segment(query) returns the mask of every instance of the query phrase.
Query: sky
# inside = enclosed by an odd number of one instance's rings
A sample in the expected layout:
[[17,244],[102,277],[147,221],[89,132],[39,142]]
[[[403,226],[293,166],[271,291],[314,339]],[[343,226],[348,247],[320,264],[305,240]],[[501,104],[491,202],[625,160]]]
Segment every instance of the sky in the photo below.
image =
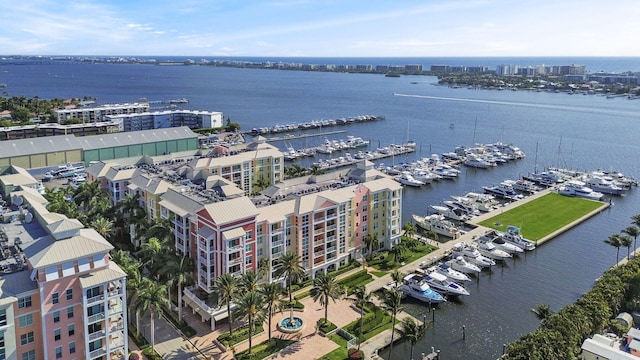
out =
[[230,0],[0,0],[0,55],[98,55],[121,56],[204,56],[383,57],[494,56],[640,56],[640,46],[635,35],[640,27],[640,0],[338,0],[266,0],[260,1]]

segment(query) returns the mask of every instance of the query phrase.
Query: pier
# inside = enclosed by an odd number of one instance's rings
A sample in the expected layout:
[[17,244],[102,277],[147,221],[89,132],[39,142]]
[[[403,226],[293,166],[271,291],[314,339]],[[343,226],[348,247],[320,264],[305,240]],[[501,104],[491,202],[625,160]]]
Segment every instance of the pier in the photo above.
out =
[[358,115],[360,116],[337,118],[339,119],[325,120],[317,120],[301,123],[296,123],[284,125],[276,125],[272,127],[253,128],[251,131],[244,133],[250,135],[262,135],[287,132],[293,132],[299,130],[316,129],[320,129],[323,127],[328,127],[375,121],[384,119],[385,117],[381,115]]
[[320,161],[313,164],[323,170],[335,169],[353,165],[365,159],[371,161],[411,153],[416,151],[414,143],[408,143],[410,144],[396,145],[392,145],[386,148],[382,151],[377,150],[372,152],[360,152],[352,157],[347,156],[325,160],[321,159]]
[[289,134],[280,136],[273,136],[266,138],[267,143],[268,142],[283,141],[297,139],[301,139],[306,138],[323,136],[339,134],[348,132],[345,130],[338,130],[334,131],[318,133],[302,133],[298,135]]

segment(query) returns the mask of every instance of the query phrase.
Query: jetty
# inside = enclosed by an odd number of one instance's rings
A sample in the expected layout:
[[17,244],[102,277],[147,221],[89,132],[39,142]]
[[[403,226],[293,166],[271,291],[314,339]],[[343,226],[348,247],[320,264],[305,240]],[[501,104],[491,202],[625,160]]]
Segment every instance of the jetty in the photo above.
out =
[[275,125],[271,127],[254,128],[250,131],[244,133],[251,135],[262,135],[287,132],[292,132],[300,130],[317,129],[336,126],[383,120],[385,117],[381,115],[358,115],[360,116],[348,117],[344,117],[336,119],[326,120],[315,120],[307,122],[282,125]]
[[371,161],[411,153],[416,151],[415,147],[415,143],[406,143],[408,144],[396,145],[391,145],[388,147],[380,148],[373,151],[365,151],[367,152],[360,151],[354,155],[347,153],[343,156],[337,158],[325,159],[321,159],[321,160],[312,164],[323,170],[335,169],[353,165],[364,159]]

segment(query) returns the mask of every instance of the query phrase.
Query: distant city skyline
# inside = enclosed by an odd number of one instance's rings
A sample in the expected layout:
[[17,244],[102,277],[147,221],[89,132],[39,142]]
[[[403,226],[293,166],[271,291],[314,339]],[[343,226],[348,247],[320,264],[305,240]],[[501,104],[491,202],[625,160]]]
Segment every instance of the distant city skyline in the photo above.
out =
[[19,2],[0,1],[0,11],[5,14],[0,32],[0,53],[11,55],[230,56],[353,57],[523,56],[640,56],[640,48],[631,42],[632,32],[640,26],[640,7],[635,0],[611,0],[605,4],[600,0],[576,0],[524,2],[505,0],[409,0],[397,3],[376,0],[324,1],[300,0],[250,1],[213,0],[153,1],[96,0],[88,2],[42,0]]

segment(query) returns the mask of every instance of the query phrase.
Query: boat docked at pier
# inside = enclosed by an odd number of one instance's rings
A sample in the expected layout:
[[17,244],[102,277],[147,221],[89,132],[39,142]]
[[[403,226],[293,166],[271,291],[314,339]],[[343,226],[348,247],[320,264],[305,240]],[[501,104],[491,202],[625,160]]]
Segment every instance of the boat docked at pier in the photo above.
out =
[[512,257],[512,255],[503,250],[500,249],[494,244],[490,241],[477,241],[476,247],[480,253],[484,256],[492,259],[498,261],[503,261],[507,259]]
[[479,242],[489,242],[493,245],[498,249],[503,251],[511,255],[525,252],[522,248],[512,243],[508,242],[503,238],[502,233],[494,230],[490,230],[486,233],[480,237]]
[[465,274],[454,269],[445,262],[441,262],[437,265],[426,268],[426,273],[431,273],[435,272],[441,274],[445,276],[452,281],[456,282],[465,281],[470,281],[471,279]]
[[403,293],[416,299],[431,304],[438,304],[446,301],[446,299],[439,293],[431,288],[426,282],[423,277],[418,274],[413,273],[403,277],[403,282],[397,289]]
[[471,154],[467,158],[463,163],[466,166],[476,168],[488,168],[496,166],[496,162],[490,162],[489,160],[476,155]]
[[495,196],[495,197],[507,200],[515,200],[522,199],[523,195],[515,191],[512,185],[508,183],[502,182],[498,185],[494,186],[484,186],[482,187],[485,193]]
[[433,205],[429,206],[438,214],[442,215],[447,218],[451,220],[464,222],[469,220],[471,218],[467,214],[462,211],[458,209],[453,209],[447,206]]
[[452,250],[452,256],[457,258],[459,256],[463,256],[465,260],[471,263],[480,267],[484,267],[496,265],[494,260],[483,255],[479,252],[477,248],[463,241],[453,245]]
[[562,195],[575,197],[579,197],[587,199],[600,201],[604,197],[604,193],[597,192],[586,186],[584,182],[576,180],[572,180],[567,182],[562,186],[558,189],[558,193]]
[[446,262],[453,269],[462,273],[467,274],[477,274],[481,272],[481,268],[478,266],[466,260],[465,260],[464,256],[458,256]]
[[437,214],[433,214],[425,216],[414,215],[411,215],[417,226],[424,230],[433,232],[439,235],[455,239],[465,233],[458,228],[452,223],[445,219],[444,215]]
[[542,188],[535,183],[526,179],[522,178],[518,180],[506,180],[504,181],[512,186],[514,190],[524,193],[529,194],[533,194],[542,190]]
[[395,178],[398,182],[402,184],[407,186],[418,187],[425,185],[425,183],[421,181],[417,180],[408,172],[403,172],[401,175]]
[[436,272],[432,272],[424,276],[424,281],[433,289],[445,295],[450,296],[466,296],[471,294],[467,290],[461,285],[451,281],[445,276],[441,274]]
[[624,189],[622,187],[615,184],[612,178],[604,176],[597,176],[590,174],[583,177],[582,179],[586,186],[590,188],[594,191],[609,195],[621,195],[624,193]]
[[502,239],[519,247],[526,251],[530,251],[535,249],[536,244],[532,241],[523,237],[518,227],[511,225],[507,225],[507,231],[501,234]]
[[458,200],[463,201],[468,201],[474,204],[480,211],[484,212],[488,212],[497,209],[500,205],[493,195],[473,192],[470,192],[462,197],[465,200],[463,200],[458,197]]

